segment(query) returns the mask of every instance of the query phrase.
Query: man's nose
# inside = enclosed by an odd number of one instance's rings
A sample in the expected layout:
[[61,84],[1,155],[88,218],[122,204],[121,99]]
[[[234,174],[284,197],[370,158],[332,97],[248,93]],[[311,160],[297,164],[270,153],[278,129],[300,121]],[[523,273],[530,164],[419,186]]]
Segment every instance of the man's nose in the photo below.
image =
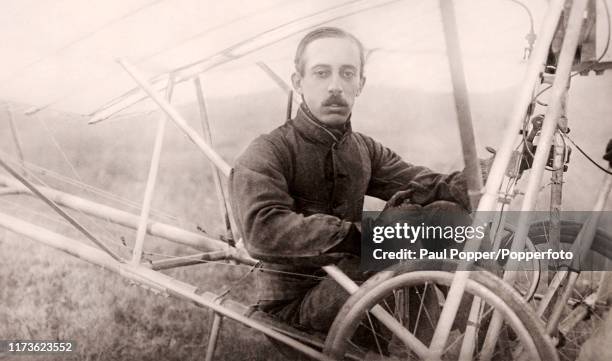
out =
[[328,86],[328,91],[331,93],[338,94],[343,92],[340,76],[337,74],[335,74],[331,76],[329,85]]

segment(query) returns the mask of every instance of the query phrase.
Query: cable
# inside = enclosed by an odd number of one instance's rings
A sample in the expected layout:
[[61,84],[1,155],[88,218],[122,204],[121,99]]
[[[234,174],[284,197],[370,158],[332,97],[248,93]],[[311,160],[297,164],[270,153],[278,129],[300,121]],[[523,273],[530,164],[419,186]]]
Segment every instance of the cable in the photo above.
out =
[[567,138],[579,151],[581,153],[592,163],[598,168],[607,174],[612,175],[612,172],[606,169],[600,165],[595,161],[579,146],[566,134],[564,134],[564,137],[568,137]]

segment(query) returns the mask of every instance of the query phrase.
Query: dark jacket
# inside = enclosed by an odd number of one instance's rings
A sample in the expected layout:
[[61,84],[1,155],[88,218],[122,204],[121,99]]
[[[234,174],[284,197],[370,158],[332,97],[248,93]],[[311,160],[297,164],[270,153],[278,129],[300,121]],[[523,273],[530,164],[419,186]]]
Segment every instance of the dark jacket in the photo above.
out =
[[386,200],[398,191],[414,187],[420,190],[422,203],[426,204],[440,199],[468,204],[464,179],[459,171],[448,175],[437,174],[427,168],[406,163],[395,153],[369,137],[351,130],[350,120],[343,134],[336,133],[318,122],[303,105],[298,111],[296,117],[268,134],[256,138],[235,163],[230,180],[230,196],[233,213],[249,254],[265,262],[264,267],[280,270],[287,273],[259,272],[260,299],[284,299],[297,297],[317,282],[290,275],[294,273],[314,274],[320,266],[337,261],[345,255],[328,251],[345,239],[353,222],[361,222],[365,194]]

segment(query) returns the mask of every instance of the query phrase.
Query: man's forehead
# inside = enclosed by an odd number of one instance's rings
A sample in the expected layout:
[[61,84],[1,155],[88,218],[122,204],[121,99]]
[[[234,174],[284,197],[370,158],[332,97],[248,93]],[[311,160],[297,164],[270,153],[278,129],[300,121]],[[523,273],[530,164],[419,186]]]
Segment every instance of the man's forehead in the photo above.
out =
[[341,38],[334,37],[330,38],[326,38],[316,39],[307,46],[304,53],[306,67],[309,68],[318,65],[329,65],[342,66],[349,65],[359,69],[360,63],[360,51],[358,46],[354,41],[349,38]]

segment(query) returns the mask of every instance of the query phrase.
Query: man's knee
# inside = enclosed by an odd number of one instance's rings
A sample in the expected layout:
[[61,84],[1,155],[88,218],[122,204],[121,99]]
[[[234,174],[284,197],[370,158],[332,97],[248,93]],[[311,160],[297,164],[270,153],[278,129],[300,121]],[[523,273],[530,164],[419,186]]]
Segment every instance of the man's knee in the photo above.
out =
[[349,293],[332,279],[325,279],[318,285],[309,291],[302,301],[299,311],[299,322],[301,327],[321,332],[327,332],[331,326],[336,316],[341,308],[349,297]]

